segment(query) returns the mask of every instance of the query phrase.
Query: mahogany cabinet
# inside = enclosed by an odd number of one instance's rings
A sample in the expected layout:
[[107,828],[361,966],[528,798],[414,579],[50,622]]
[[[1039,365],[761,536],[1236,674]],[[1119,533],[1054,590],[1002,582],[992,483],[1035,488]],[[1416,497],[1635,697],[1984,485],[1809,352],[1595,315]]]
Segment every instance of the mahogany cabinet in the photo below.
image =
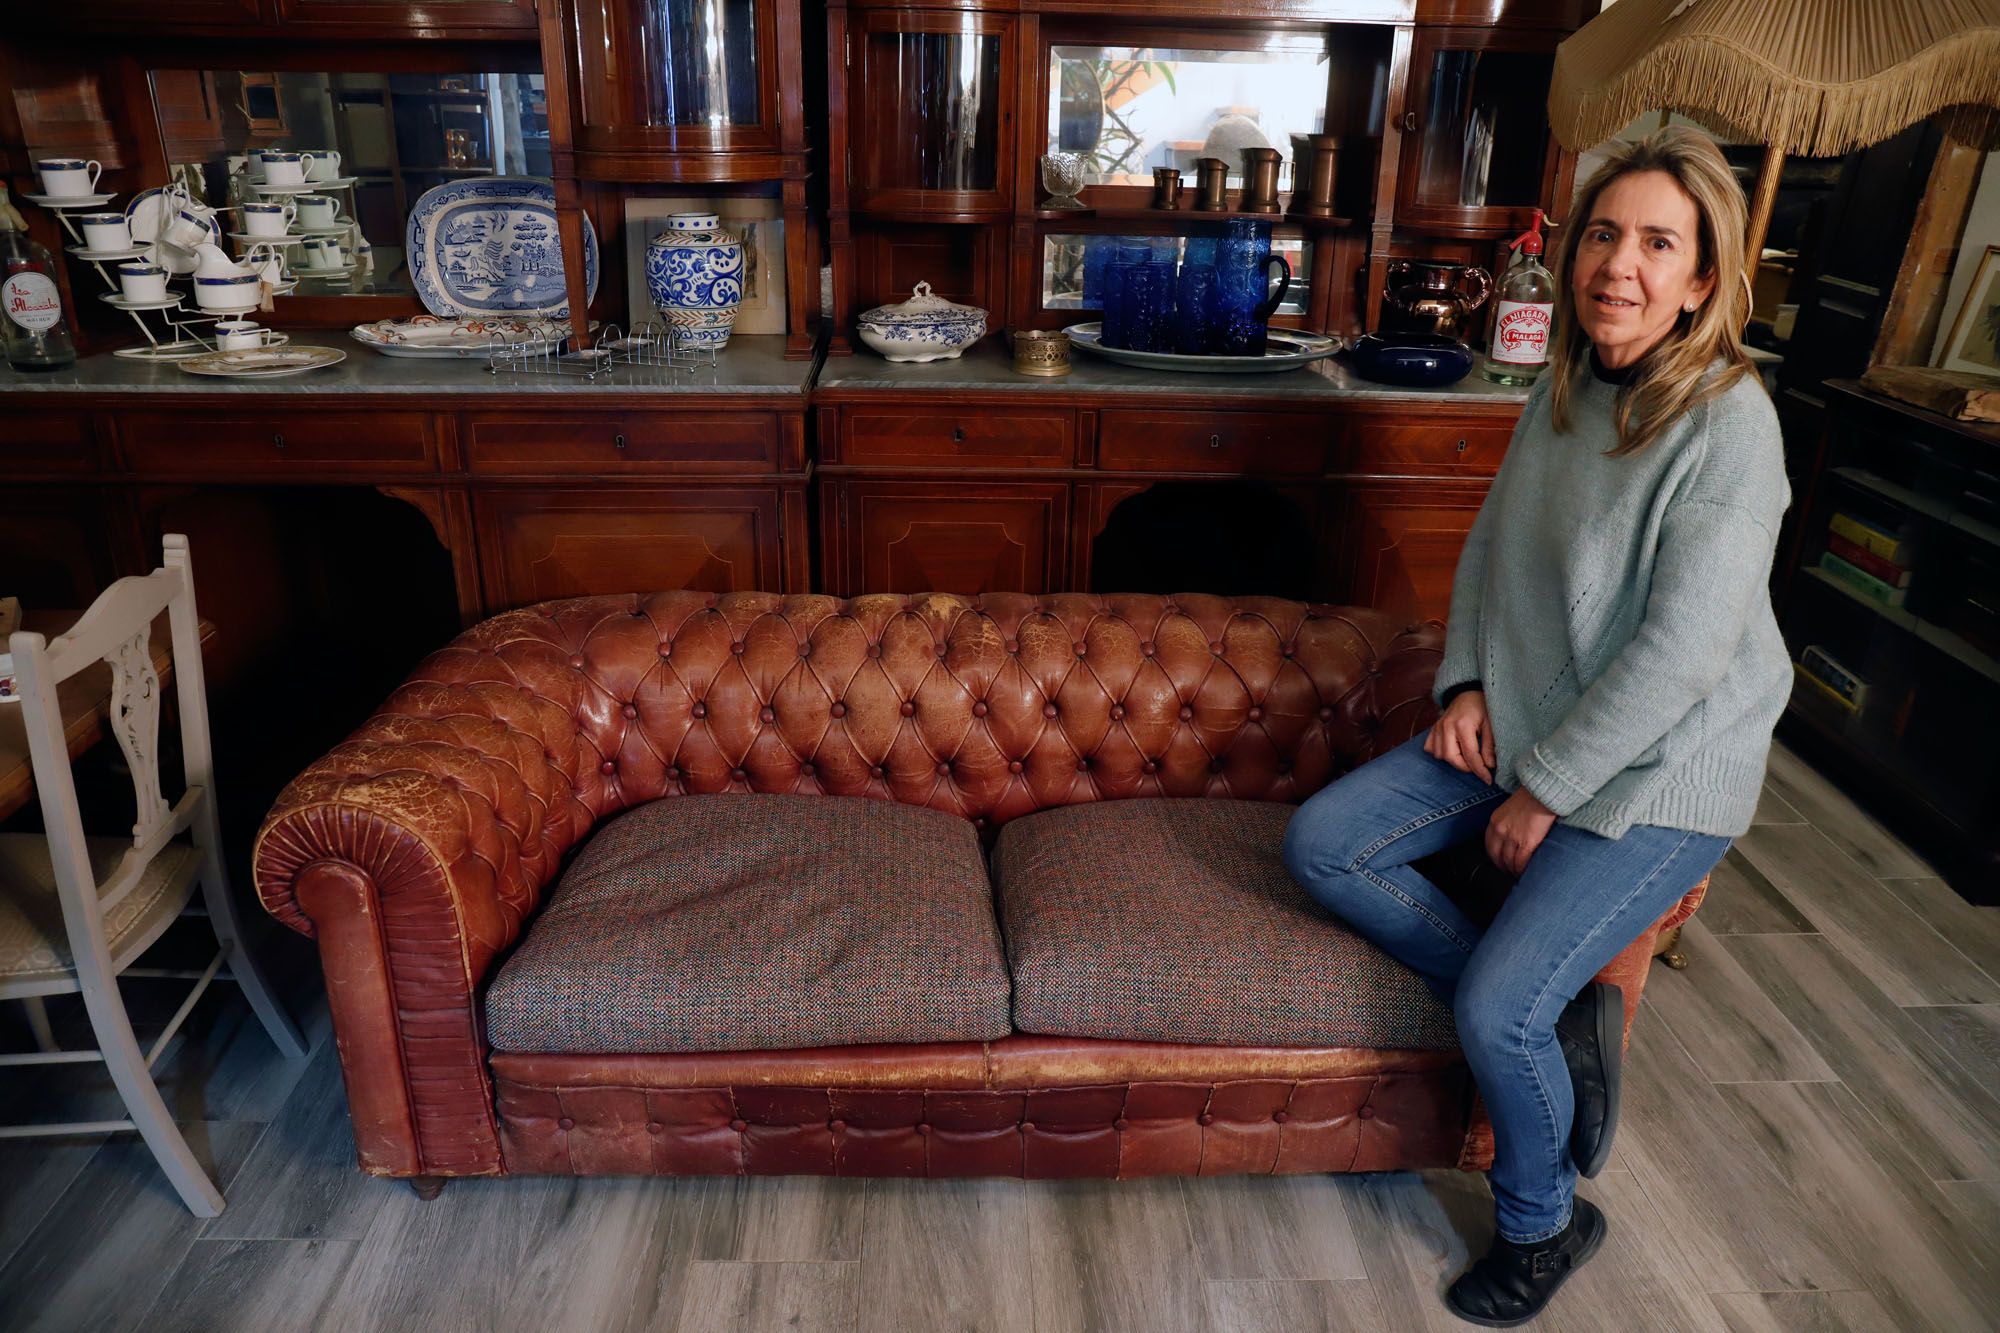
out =
[[242,37],[334,36],[364,40],[418,38],[517,40],[532,36],[536,23],[535,0],[78,0],[70,5],[22,6],[17,19],[21,30],[33,32],[86,32],[127,37],[171,36],[196,33]]
[[1448,619],[1451,591],[1459,555],[1485,495],[1485,485],[1354,481],[1335,494],[1330,520],[1339,545],[1334,564],[1346,572],[1344,601],[1372,606],[1398,617]]
[[1556,48],[1565,31],[1500,27],[1418,29],[1413,39],[1408,88],[1400,123],[1402,157],[1396,209],[1397,223],[1470,235],[1513,233],[1530,224],[1534,207],[1567,202],[1553,197],[1559,152],[1549,128],[1546,107]]
[[1070,486],[1065,482],[822,476],[820,497],[824,590],[844,597],[870,592],[943,590],[968,594],[1003,591],[1042,592],[1064,587]]

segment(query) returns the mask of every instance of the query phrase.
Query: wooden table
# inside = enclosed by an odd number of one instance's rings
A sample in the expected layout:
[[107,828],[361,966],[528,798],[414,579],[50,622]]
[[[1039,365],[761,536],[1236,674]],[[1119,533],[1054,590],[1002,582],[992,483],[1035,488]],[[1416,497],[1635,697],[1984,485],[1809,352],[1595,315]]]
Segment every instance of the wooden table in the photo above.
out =
[[[58,690],[68,755],[74,760],[102,738],[110,709],[112,684],[109,664],[101,661],[62,682]],[[34,793],[34,779],[20,703],[0,704],[0,821],[25,806]],[[50,641],[69,629],[83,613],[78,610],[29,612],[24,615],[21,629],[43,633]],[[171,683],[171,636],[165,611],[153,623],[150,641],[152,659],[163,689]],[[197,627],[204,646],[215,637],[214,623],[202,618]]]

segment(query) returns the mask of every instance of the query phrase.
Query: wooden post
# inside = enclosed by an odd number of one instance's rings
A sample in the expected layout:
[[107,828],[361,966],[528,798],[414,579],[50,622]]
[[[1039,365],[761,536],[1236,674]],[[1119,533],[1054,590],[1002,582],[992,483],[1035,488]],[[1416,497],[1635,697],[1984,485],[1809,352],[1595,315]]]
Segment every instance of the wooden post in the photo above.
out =
[[1751,200],[1746,237],[1745,276],[1754,292],[1761,255],[1786,154],[1775,146],[1767,146]]
[[1926,365],[1944,312],[1943,305],[1987,154],[1947,136],[1939,146],[1870,358],[1870,365]]

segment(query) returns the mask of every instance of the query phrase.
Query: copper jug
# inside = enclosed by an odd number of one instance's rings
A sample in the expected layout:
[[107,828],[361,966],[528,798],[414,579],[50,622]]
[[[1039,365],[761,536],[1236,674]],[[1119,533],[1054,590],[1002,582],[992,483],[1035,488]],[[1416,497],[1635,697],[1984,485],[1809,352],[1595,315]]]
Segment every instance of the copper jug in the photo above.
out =
[[1464,320],[1484,304],[1493,287],[1490,275],[1481,267],[1432,261],[1400,260],[1390,263],[1384,293],[1382,332],[1419,333],[1463,340]]

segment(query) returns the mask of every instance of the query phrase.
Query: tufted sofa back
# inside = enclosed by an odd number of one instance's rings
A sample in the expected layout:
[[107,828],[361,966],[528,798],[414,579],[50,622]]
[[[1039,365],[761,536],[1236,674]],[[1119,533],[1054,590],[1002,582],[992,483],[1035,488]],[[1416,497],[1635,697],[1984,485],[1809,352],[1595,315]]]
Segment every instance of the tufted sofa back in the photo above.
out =
[[1410,626],[1375,611],[1252,597],[989,594],[835,597],[681,591],[551,602],[490,618],[426,660],[380,712],[435,717],[440,709],[472,709],[543,740],[551,776],[560,774],[589,821],[668,795],[735,791],[824,793],[883,797],[955,812],[986,828],[1039,809],[1102,798],[1211,796],[1296,801],[1425,724],[1443,632],[1434,622]]

